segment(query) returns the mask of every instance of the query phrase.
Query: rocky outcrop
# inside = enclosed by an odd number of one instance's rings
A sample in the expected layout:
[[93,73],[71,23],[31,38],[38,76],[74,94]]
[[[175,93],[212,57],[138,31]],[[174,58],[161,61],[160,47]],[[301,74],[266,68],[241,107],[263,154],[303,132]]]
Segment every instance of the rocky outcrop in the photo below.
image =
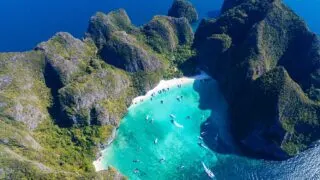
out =
[[121,9],[115,11],[113,11],[107,14],[105,14],[101,12],[96,13],[96,15],[91,17],[89,24],[89,26],[87,32],[87,36],[92,38],[99,49],[101,49],[106,43],[110,38],[113,32],[118,31],[134,32],[136,29],[131,23],[131,21],[127,14],[125,10]]
[[[140,71],[147,72],[153,71],[165,68],[163,67],[162,58],[159,59],[157,53],[171,53],[176,50],[178,46],[190,46],[193,39],[193,34],[191,26],[185,18],[176,18],[164,16],[156,16],[148,23],[141,28],[134,27],[130,22],[130,20],[123,9],[111,12],[107,15],[99,13],[91,18],[87,36],[93,39],[93,40],[98,47],[98,52],[102,59],[108,63],[125,70],[129,72],[136,72]],[[98,21],[101,25],[96,25]],[[120,21],[119,19],[125,19]]]
[[[110,142],[115,135],[115,130],[133,98],[153,88],[164,77],[169,78],[182,72],[176,68],[192,55],[191,44],[194,35],[188,22],[185,18],[176,18],[164,16],[155,17],[150,23],[140,28],[134,27],[124,10],[117,10],[108,14],[98,13],[91,18],[86,39],[80,40],[68,33],[58,33],[47,41],[39,44],[33,51],[21,53],[0,53],[0,129],[6,129],[0,132],[0,165],[0,180],[3,174],[12,179],[80,179],[124,179],[116,170],[110,168],[97,174],[91,164],[98,148]],[[150,39],[163,41],[155,45],[151,43]]]
[[107,63],[124,70],[132,75],[134,84],[139,94],[144,93],[156,85],[167,73],[163,72],[172,72],[176,73],[174,66],[168,64],[174,64],[175,55],[183,53],[177,52],[179,48],[189,49],[189,54],[191,54],[190,46],[191,46],[193,38],[193,34],[191,26],[185,18],[176,18],[165,16],[156,16],[148,23],[140,28],[134,27],[130,22],[130,20],[124,10],[118,10],[105,14],[99,13],[92,17],[90,23],[87,33],[87,37],[93,40],[98,47],[98,55]]
[[[129,87],[131,84],[129,77],[122,73],[118,71],[109,69],[101,69],[96,72],[86,76],[82,77],[79,81],[71,83],[59,90],[60,98],[61,105],[67,116],[74,124],[93,125],[110,125],[117,126],[119,121],[121,117],[125,111],[128,101],[120,101],[120,97],[130,99],[131,97],[127,97],[129,92]],[[119,108],[121,112],[115,112],[114,109]],[[112,107],[107,104],[112,102],[113,102]]]
[[1,69],[0,76],[0,117],[7,118],[17,121],[22,122],[30,129],[35,129],[41,121],[49,117],[47,110],[50,104],[49,89],[45,86],[43,74],[45,61],[42,53],[31,51],[30,52],[20,53],[0,53],[0,65]]
[[148,48],[143,47],[137,40],[134,36],[130,35],[123,31],[119,31],[114,33],[110,40],[106,44],[101,50],[100,54],[103,59],[108,63],[125,70],[128,72],[136,72],[141,71],[150,72],[155,71],[163,67],[161,61],[157,58],[155,54],[151,52]]
[[193,40],[193,31],[187,20],[184,18],[174,18],[166,16],[155,16],[150,22],[143,26],[142,31],[146,38],[146,43],[150,46],[156,51],[160,53],[172,52],[176,50],[178,46],[190,45]]
[[197,21],[198,19],[198,14],[196,10],[191,3],[187,0],[174,0],[174,1],[171,8],[170,8],[168,12],[168,16],[176,17],[179,18],[184,17],[191,23],[193,23]]
[[314,33],[310,32],[303,21],[283,4],[280,0],[262,1],[241,0],[235,1],[229,0],[224,3],[221,16],[216,19],[204,20],[200,25],[195,36],[194,46],[198,52],[200,64],[212,74],[219,82],[230,105],[232,133],[242,147],[251,152],[278,159],[288,158],[307,148],[313,141],[320,138],[319,129],[319,122],[320,118],[318,100],[319,85],[320,51],[318,38]]
[[95,57],[97,49],[91,42],[82,41],[73,37],[70,33],[61,32],[53,36],[49,41],[41,43],[36,47],[36,50],[40,50],[45,53],[47,63],[51,65],[57,73],[63,85],[65,85],[71,82],[78,76],[84,73],[89,64],[91,59]]

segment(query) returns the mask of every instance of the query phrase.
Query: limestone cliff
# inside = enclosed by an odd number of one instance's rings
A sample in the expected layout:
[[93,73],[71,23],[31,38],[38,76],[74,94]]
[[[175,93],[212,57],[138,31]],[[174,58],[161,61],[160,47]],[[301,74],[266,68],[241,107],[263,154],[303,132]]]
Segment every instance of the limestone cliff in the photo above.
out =
[[[151,22],[140,28],[133,26],[128,16],[124,10],[117,10],[106,14],[98,13],[91,18],[86,36],[83,40],[77,39],[70,34],[62,32],[58,33],[48,40],[37,45],[32,51],[20,53],[0,53],[0,129],[5,130],[0,132],[0,178],[17,179],[29,178],[34,179],[125,179],[112,168],[96,173],[93,168],[92,163],[99,149],[111,139],[112,133],[125,113],[133,98],[144,93],[155,86],[161,78],[169,78],[183,74],[178,67],[194,54],[191,47],[193,35],[190,25],[185,18],[157,17],[152,21],[162,21],[158,24]],[[162,33],[156,29],[166,32],[163,36],[173,38],[165,52],[157,51],[158,45],[153,46],[148,39],[155,39],[157,35]],[[159,42],[164,47],[167,43],[165,39]],[[146,34],[148,25],[153,33]],[[157,25],[165,25],[158,29]]]
[[168,12],[168,16],[176,17],[178,18],[183,17],[187,18],[187,20],[191,23],[193,23],[197,21],[198,19],[198,14],[196,10],[191,3],[187,0],[174,0],[174,1],[171,8],[170,8]]
[[252,153],[267,156],[278,159],[288,158],[307,148],[314,141],[320,138],[319,129],[319,121],[320,117],[318,99],[319,86],[320,52],[318,37],[308,29],[303,21],[279,0],[260,0],[256,1],[250,0],[226,0],[223,6],[221,16],[216,19],[203,20],[195,36],[194,46],[197,50],[201,65],[219,81],[230,105],[232,133],[242,147]]

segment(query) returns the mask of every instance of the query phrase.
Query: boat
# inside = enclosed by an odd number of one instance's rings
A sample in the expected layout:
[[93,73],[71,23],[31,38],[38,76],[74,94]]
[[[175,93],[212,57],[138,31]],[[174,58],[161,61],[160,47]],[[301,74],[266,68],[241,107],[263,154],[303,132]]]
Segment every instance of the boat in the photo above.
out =
[[179,128],[183,128],[184,126],[178,123],[174,120],[171,120],[174,125]]
[[133,173],[134,172],[136,174],[140,172],[140,171],[138,168],[134,169]]
[[201,142],[198,142],[199,146],[203,147],[205,149],[209,150],[209,148]]
[[139,163],[141,161],[137,159],[136,159],[132,161],[135,163]]
[[204,139],[200,136],[197,137],[201,140],[202,140]]
[[205,171],[210,178],[213,179],[215,176],[213,172],[208,168],[206,166],[204,163],[205,162],[201,162],[205,170]]
[[163,163],[165,160],[164,156],[163,158],[162,156],[159,161],[161,163]]
[[219,136],[218,132],[217,135],[215,137],[215,141],[218,141],[218,134]]
[[146,118],[147,121],[149,119],[149,115],[147,115]]
[[176,116],[172,114],[170,114],[171,119],[172,118],[176,118]]
[[157,144],[158,142],[158,138],[157,138],[154,140],[154,144]]

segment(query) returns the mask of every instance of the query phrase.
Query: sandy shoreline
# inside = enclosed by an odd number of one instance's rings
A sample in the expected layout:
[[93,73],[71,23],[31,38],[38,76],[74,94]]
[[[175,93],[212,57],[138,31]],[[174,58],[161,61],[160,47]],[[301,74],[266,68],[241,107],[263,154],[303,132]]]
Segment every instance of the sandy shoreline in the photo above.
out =
[[93,162],[93,164],[95,168],[96,172],[103,170],[105,170],[104,166],[102,162],[102,160],[103,156],[100,156],[97,160]]
[[[154,88],[146,93],[147,94],[143,96],[139,96],[133,99],[131,104],[129,108],[131,108],[137,105],[145,100],[150,98],[153,96],[157,95],[160,91],[167,90],[173,87],[177,87],[181,85],[191,83],[196,80],[208,79],[211,78],[210,76],[203,72],[202,72],[198,75],[190,77],[186,77],[176,78],[169,80],[161,80],[159,84]],[[96,172],[98,171],[105,170],[103,163],[103,156],[100,156],[97,160],[93,162]],[[102,150],[101,153],[102,155]]]
[[211,78],[210,76],[203,72],[202,72],[198,75],[190,77],[186,77],[176,78],[168,80],[161,80],[159,84],[154,88],[146,93],[147,94],[143,96],[139,96],[133,99],[131,104],[129,108],[133,107],[136,105],[137,105],[147,99],[152,98],[150,97],[155,96],[160,92],[158,91],[168,90],[173,87],[177,87],[184,84],[191,83],[196,80],[208,79]]

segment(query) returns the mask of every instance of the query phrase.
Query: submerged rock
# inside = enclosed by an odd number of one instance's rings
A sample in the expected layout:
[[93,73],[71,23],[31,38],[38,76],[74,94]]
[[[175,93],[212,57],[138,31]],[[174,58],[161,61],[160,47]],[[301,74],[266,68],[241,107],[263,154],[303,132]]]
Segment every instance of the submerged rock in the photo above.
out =
[[170,8],[168,12],[168,16],[176,17],[179,18],[184,17],[191,23],[193,23],[197,21],[198,19],[198,14],[195,8],[188,0],[174,0],[174,1],[171,8]]
[[198,29],[195,36],[194,46],[198,52],[200,62],[219,82],[230,105],[232,133],[237,140],[245,149],[255,153],[278,159],[288,158],[307,148],[314,141],[320,138],[319,128],[320,110],[314,95],[319,89],[320,50],[318,37],[314,33],[310,32],[304,22],[279,0],[263,1],[238,0],[240,1],[225,1],[221,16],[216,19],[203,20]]

